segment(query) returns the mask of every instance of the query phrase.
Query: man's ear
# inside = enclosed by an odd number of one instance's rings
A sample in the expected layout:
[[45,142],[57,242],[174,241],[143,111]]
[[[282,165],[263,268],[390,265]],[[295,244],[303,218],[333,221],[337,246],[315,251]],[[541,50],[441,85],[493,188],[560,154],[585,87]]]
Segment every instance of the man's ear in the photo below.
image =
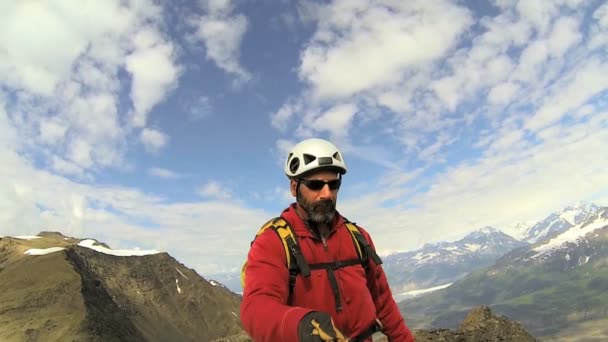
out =
[[297,197],[297,181],[296,181],[292,179],[290,181],[290,191],[293,197]]

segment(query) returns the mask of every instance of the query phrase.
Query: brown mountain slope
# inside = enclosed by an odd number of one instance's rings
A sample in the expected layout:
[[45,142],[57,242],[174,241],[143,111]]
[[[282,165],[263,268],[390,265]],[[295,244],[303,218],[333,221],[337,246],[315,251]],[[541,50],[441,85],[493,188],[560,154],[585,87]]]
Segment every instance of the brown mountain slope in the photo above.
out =
[[[37,239],[0,238],[0,341],[206,341],[241,332],[238,320],[239,297],[221,286],[213,286],[194,271],[185,267],[166,253],[138,256],[115,256],[77,245],[80,240],[65,237],[60,234],[46,234]],[[43,249],[51,247],[62,247],[66,249],[43,255],[25,255],[26,251],[34,248]]]

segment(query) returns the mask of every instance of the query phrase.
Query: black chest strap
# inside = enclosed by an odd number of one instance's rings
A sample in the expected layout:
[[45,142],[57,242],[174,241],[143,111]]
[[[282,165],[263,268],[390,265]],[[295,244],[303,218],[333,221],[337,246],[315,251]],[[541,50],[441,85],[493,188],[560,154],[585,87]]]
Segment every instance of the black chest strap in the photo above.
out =
[[336,311],[342,311],[342,301],[340,291],[336,277],[334,271],[344,267],[359,265],[361,265],[361,259],[350,259],[350,260],[311,264],[309,266],[311,270],[326,269],[328,276],[329,281],[332,289],[336,306]]

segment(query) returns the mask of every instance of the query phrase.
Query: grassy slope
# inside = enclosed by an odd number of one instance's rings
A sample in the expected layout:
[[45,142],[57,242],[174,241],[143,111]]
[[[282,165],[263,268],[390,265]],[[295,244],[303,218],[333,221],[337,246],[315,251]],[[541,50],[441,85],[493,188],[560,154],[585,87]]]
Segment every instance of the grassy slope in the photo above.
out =
[[538,336],[550,336],[582,322],[608,317],[608,267],[590,264],[574,268],[566,272],[549,272],[539,267],[529,267],[491,275],[483,271],[477,272],[458,282],[444,291],[401,303],[403,313],[409,324],[415,328],[428,326],[441,327],[455,327],[471,307],[482,304],[491,305],[494,311],[519,322],[532,333]]

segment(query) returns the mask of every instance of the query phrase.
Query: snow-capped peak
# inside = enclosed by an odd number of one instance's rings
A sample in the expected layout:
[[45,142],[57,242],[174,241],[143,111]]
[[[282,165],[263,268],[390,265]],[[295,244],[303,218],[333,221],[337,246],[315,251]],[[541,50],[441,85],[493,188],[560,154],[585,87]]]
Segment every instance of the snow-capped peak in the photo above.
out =
[[488,235],[501,232],[501,231],[493,227],[487,226],[478,230],[480,233]]
[[578,225],[583,221],[590,215],[596,212],[600,208],[594,204],[589,204],[585,202],[582,202],[577,205],[573,207],[567,207],[559,213],[559,217],[567,221],[573,225]]
[[487,226],[482,228],[481,228],[470,233],[466,235],[463,239],[465,241],[473,239],[474,240],[481,239],[485,239],[493,236],[500,235],[504,235],[504,233],[500,230],[493,227]]
[[581,202],[573,206],[568,206],[561,210],[552,213],[542,220],[530,222],[520,222],[513,225],[507,229],[510,235],[520,240],[530,243],[536,243],[561,233],[574,226],[578,225],[588,217],[599,210],[600,207],[592,203]]
[[597,209],[595,214],[589,215],[587,219],[575,226],[570,228],[546,242],[532,249],[540,255],[546,252],[560,248],[565,244],[575,242],[594,230],[608,226],[608,208],[604,208],[598,211]]

